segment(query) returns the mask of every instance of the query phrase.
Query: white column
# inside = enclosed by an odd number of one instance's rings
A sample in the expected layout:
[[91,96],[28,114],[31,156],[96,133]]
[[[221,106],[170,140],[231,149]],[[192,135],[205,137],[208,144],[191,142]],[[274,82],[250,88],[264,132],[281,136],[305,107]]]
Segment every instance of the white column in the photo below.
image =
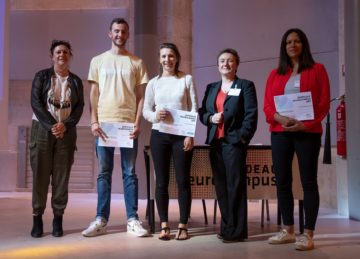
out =
[[359,150],[360,144],[360,91],[360,0],[346,0],[344,3],[345,50],[345,58],[346,72],[345,79],[346,101],[347,118],[346,119],[347,151],[347,167],[349,206],[349,217],[355,219],[360,220],[360,208],[359,204],[360,196],[360,174],[359,170],[360,166],[360,154]]
[[[336,148],[332,151],[334,155],[331,157],[335,158],[336,169],[337,189],[337,206],[338,214],[345,217],[349,217],[348,192],[347,162],[342,158],[336,155]],[[339,18],[339,25],[338,29],[339,33],[338,39],[339,67],[339,90],[338,94],[334,93],[333,97],[338,96],[345,94],[345,39],[345,35],[344,15],[345,17],[344,2],[347,0],[339,0],[338,10]],[[336,123],[336,119],[335,117],[332,119],[333,123]],[[334,108],[337,106],[333,105],[332,107]]]

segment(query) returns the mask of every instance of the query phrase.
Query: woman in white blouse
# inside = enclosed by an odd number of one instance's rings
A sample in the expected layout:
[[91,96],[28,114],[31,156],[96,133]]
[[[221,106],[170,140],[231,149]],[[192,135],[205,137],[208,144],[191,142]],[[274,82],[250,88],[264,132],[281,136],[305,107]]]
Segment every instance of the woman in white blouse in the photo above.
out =
[[194,140],[190,137],[180,136],[159,132],[160,121],[172,118],[166,108],[197,112],[198,107],[196,91],[191,75],[187,75],[179,70],[180,61],[181,57],[178,49],[175,44],[169,43],[160,44],[159,53],[160,71],[159,75],[150,80],[146,89],[143,113],[144,118],[153,124],[150,142],[150,146],[156,177],[156,190],[155,195],[156,203],[161,223],[161,231],[159,237],[160,240],[170,240],[170,231],[168,217],[169,195],[168,193],[170,162],[172,156],[173,158],[178,188],[178,198],[180,213],[180,220],[177,233],[175,237],[176,240],[185,240],[189,238],[187,228],[187,224],[190,212],[191,200],[190,172]]

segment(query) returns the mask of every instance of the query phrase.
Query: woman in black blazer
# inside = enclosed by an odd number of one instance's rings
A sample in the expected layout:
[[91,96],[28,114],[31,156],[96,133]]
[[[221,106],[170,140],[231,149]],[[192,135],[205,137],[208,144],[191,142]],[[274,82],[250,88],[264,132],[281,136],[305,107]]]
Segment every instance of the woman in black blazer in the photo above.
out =
[[83,84],[80,78],[69,70],[70,64],[72,57],[72,49],[69,42],[62,40],[53,40],[50,47],[50,56],[53,64],[51,68],[47,68],[37,72],[32,83],[31,96],[31,105],[33,110],[31,134],[31,138],[29,144],[30,158],[33,180],[32,197],[33,219],[33,227],[31,231],[31,236],[35,238],[43,237],[43,221],[42,216],[46,208],[48,193],[48,188],[50,184],[52,188],[51,195],[51,206],[54,214],[52,235],[55,237],[60,237],[64,234],[62,225],[64,212],[68,202],[68,191],[70,174],[76,148],[76,141],[77,137],[76,126],[80,120],[83,112],[84,102]]
[[200,121],[207,126],[207,135],[206,144],[210,144],[210,158],[215,185],[216,193],[221,214],[221,232],[216,236],[224,242],[237,242],[242,241],[247,238],[247,197],[246,164],[247,147],[256,130],[258,113],[257,100],[255,87],[253,82],[243,79],[237,78],[236,73],[240,60],[237,52],[233,49],[225,49],[218,54],[217,61],[218,69],[221,76],[221,81],[215,82],[208,85],[202,102],[202,106],[199,110]]

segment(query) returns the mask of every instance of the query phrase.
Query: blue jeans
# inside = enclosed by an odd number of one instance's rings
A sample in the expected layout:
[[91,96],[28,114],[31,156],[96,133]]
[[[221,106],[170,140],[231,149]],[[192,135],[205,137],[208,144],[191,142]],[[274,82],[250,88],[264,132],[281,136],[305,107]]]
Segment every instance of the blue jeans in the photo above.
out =
[[[96,153],[98,160],[98,167],[99,173],[97,179],[97,188],[98,196],[97,213],[96,217],[100,217],[108,221],[110,213],[111,192],[112,178],[112,174],[114,166],[114,147],[108,147],[98,146],[98,139],[96,139]],[[135,165],[137,153],[138,142],[135,138],[133,148],[120,148],[123,185],[127,219],[138,218],[137,212],[138,208],[138,180],[135,171]]]

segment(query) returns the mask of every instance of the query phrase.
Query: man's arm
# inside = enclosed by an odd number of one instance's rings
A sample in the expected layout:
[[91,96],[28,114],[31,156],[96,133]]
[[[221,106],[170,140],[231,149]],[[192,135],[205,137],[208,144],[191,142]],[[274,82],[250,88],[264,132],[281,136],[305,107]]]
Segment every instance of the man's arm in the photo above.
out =
[[91,90],[90,91],[90,111],[91,125],[98,123],[97,109],[98,105],[99,97],[99,86],[96,82],[90,81]]
[[100,125],[98,119],[98,113],[97,115],[99,96],[99,86],[96,82],[90,81],[91,88],[90,93],[90,107],[91,129],[92,133],[95,137],[99,137],[103,139],[105,142],[106,135],[100,127]]

